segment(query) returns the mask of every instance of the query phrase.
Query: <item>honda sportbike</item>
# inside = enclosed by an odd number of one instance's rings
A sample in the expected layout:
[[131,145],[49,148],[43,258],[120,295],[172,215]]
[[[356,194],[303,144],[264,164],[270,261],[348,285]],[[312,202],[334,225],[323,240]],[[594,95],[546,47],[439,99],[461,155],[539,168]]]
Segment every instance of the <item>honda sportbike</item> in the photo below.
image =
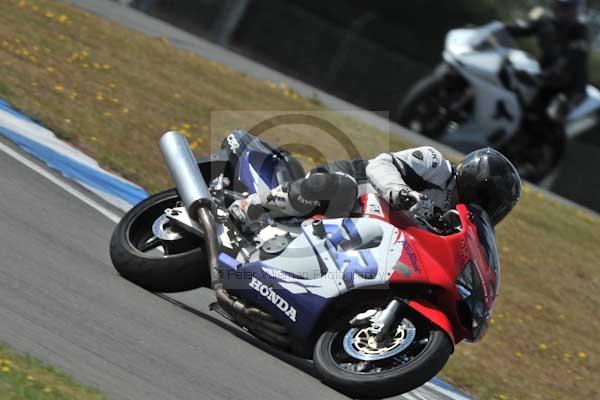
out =
[[375,193],[368,193],[357,199],[354,211],[343,218],[328,218],[320,214],[305,218],[274,218],[266,212],[249,226],[238,221],[227,210],[232,202],[304,176],[303,168],[291,155],[245,132],[235,131],[226,138],[220,151],[205,158],[194,158],[185,138],[176,132],[165,133],[159,145],[177,187],[151,196],[131,209],[118,224],[111,239],[111,257],[115,267],[123,277],[149,290],[159,292],[177,292],[204,286],[213,288],[217,298],[210,308],[262,340],[297,355],[314,360],[315,369],[326,384],[353,397],[387,397],[411,390],[427,382],[444,366],[456,345],[462,341],[478,341],[486,332],[499,287],[499,263],[493,226],[483,209],[465,204],[429,220],[393,208]]
[[533,181],[539,181],[555,168],[562,156],[566,145],[566,141],[598,126],[600,114],[600,93],[595,87],[588,85],[584,96],[570,103],[559,95],[545,107],[538,106],[545,103],[538,98],[542,88],[541,69],[538,61],[526,52],[515,48],[515,43],[502,23],[494,22],[478,28],[450,30],[446,38],[443,61],[434,72],[417,83],[405,98],[394,118],[404,126],[466,152],[486,146],[498,148],[515,164],[523,178]]

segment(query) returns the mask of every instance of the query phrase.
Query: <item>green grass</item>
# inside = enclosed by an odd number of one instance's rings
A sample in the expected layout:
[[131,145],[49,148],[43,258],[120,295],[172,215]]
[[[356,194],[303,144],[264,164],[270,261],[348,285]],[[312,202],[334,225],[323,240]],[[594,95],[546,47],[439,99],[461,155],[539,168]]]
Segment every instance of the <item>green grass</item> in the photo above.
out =
[[[158,139],[165,130],[179,129],[187,135],[198,154],[209,154],[211,146],[221,141],[227,128],[246,127],[276,111],[326,112],[317,101],[300,97],[283,83],[257,81],[223,66],[175,48],[164,40],[147,37],[55,1],[29,0],[25,1],[5,0],[0,3],[0,85],[11,89],[4,95],[6,99],[100,161],[102,165],[154,191],[172,186],[158,150]],[[553,399],[598,398],[597,378],[600,373],[600,344],[597,339],[600,326],[597,317],[600,306],[600,227],[596,219],[546,198],[530,188],[525,188],[522,200],[513,213],[497,229],[503,269],[501,292],[491,330],[481,344],[459,346],[441,377],[483,399]],[[302,143],[312,145],[312,151],[301,158],[307,168],[324,159],[341,159],[344,153],[315,127],[288,125],[269,130],[265,136],[277,143]],[[369,158],[380,152],[408,146],[340,113],[320,114],[336,124],[359,146],[360,154]],[[235,110],[226,114],[215,113],[223,110]]]
[[1,82],[0,83],[0,96],[3,97],[7,97],[11,95],[12,93],[9,87]]
[[11,351],[5,346],[0,343],[0,400],[66,400],[70,399],[87,400],[101,400],[106,398],[95,390],[82,386],[63,373],[29,356],[23,356]]

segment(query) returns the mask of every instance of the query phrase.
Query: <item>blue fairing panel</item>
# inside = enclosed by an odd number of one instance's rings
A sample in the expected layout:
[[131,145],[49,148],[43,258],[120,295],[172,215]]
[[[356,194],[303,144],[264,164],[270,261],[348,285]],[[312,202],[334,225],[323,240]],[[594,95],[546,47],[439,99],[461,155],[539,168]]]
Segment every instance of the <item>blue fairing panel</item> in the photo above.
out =
[[[325,298],[306,291],[302,293],[292,293],[280,284],[285,282],[277,276],[273,276],[265,271],[272,271],[272,269],[260,262],[247,264],[235,270],[230,268],[222,268],[224,287],[234,294],[252,302],[271,314],[289,329],[291,335],[297,338],[304,339],[310,336],[321,315],[329,304],[335,298]],[[307,282],[305,287],[309,288],[311,283]]]
[[235,178],[245,186],[250,193],[254,193],[261,189],[272,189],[285,182],[289,182],[304,177],[304,171],[300,163],[288,153],[280,149],[276,148],[244,131],[235,130],[223,142],[223,148],[228,151],[233,162],[236,167]]
[[245,151],[239,161],[238,168],[238,178],[248,189],[250,193],[256,193],[260,188],[270,189],[275,188],[279,184],[275,175],[275,171],[277,167],[278,161],[270,154],[261,153],[252,151]]

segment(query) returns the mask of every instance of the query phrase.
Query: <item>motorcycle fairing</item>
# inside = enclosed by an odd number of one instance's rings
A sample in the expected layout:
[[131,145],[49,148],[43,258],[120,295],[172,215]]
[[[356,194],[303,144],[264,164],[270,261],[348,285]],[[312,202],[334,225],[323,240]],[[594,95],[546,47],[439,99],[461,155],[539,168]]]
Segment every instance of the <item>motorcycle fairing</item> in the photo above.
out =
[[399,228],[396,239],[396,245],[402,247],[388,282],[389,286],[400,285],[400,291],[403,285],[431,285],[448,288],[442,295],[438,294],[435,305],[422,299],[411,300],[408,304],[416,311],[445,331],[455,343],[468,336],[469,332],[461,328],[457,308],[436,306],[449,301],[456,304],[454,280],[459,271],[460,266],[464,265],[468,260],[467,256],[455,251],[461,239],[457,234],[443,237],[429,232],[415,225],[414,221],[405,214],[394,210],[388,203],[374,194],[368,194],[359,199],[365,217],[391,222],[395,226]]
[[470,53],[461,56],[460,60],[448,57],[446,61],[455,68],[473,89],[474,103],[473,117],[454,129],[448,129],[445,134],[441,137],[441,141],[454,144],[458,146],[465,146],[469,147],[481,145],[482,141],[489,144],[490,138],[500,135],[501,139],[505,140],[514,134],[520,126],[522,121],[522,107],[516,94],[504,86],[500,80],[500,73],[504,64],[503,60],[508,52],[497,54],[493,51],[478,53]]
[[[282,271],[273,269],[259,261],[240,266],[237,270],[224,271],[222,282],[225,288],[233,294],[253,303],[271,314],[289,329],[290,334],[297,338],[307,339],[313,333],[313,329],[322,313],[339,293],[335,285],[321,280],[300,282]],[[317,289],[321,294],[314,294],[312,289]],[[293,309],[293,313],[289,312]]]
[[445,312],[437,306],[427,301],[420,299],[413,299],[408,302],[409,306],[420,314],[424,316],[435,325],[442,329],[450,338],[455,345],[458,341],[455,332],[453,323],[450,320]]
[[600,91],[589,84],[586,89],[586,96],[583,101],[577,103],[568,115],[565,129],[568,137],[572,139],[573,138],[597,125],[600,120]]
[[477,28],[464,28],[454,29],[448,32],[445,42],[445,51],[456,57],[465,54],[480,50],[485,44],[484,38],[494,37],[495,44],[504,47],[513,47],[514,41],[508,32],[507,32],[503,23],[498,21],[494,21]]
[[224,139],[223,147],[228,149],[232,158],[238,158],[233,161],[236,167],[235,176],[236,180],[244,185],[251,194],[264,190],[272,189],[285,182],[289,182],[300,178],[304,175],[304,171],[300,163],[287,153],[280,150],[244,131],[235,130]]
[[263,191],[269,191],[277,186],[277,181],[274,177],[274,171],[278,162],[272,156],[259,152],[247,150],[242,153],[237,173],[237,179],[247,186],[249,193],[257,193]]
[[[457,290],[456,282],[459,275],[469,263],[473,262],[484,292],[479,300],[485,308],[485,319],[489,319],[498,293],[499,271],[499,263],[492,224],[481,209],[458,204],[457,209],[460,215],[462,231],[446,236],[440,236],[410,225],[403,230],[406,238],[419,256],[420,265],[426,272],[426,280],[422,276],[408,277],[394,271],[389,281],[390,285],[412,283],[426,283],[437,289],[431,302],[425,307],[414,308],[449,334],[456,342],[466,339],[474,341],[479,339],[460,317],[459,307],[462,299]],[[451,323],[449,325],[440,318],[439,312],[443,312]]]
[[[293,240],[281,254],[275,257],[242,265],[236,262],[222,263],[223,287],[263,307],[289,328],[291,334],[300,338],[308,337],[328,304],[340,295],[357,288],[385,286],[395,267],[403,249],[403,242],[397,239],[400,231],[388,223],[376,219],[358,218],[341,218],[323,221],[327,234],[323,239],[315,235],[312,228],[312,219],[303,222],[301,234]],[[296,310],[295,320],[291,320],[269,297],[257,292],[250,287],[254,279],[271,288],[279,297]]]
[[[496,294],[497,274],[490,265],[489,257],[496,257],[495,243],[489,232],[469,220],[469,210],[463,204],[458,207],[463,227],[462,231],[448,236],[438,236],[405,221],[399,223],[394,211],[387,215],[383,213],[384,203],[380,209],[374,209],[372,201],[369,210],[376,210],[374,216],[367,215],[363,218],[324,220],[328,236],[320,239],[312,233],[312,220],[305,221],[300,235],[279,256],[242,265],[236,261],[230,264],[229,271],[223,271],[223,283],[225,288],[269,311],[298,338],[308,338],[322,314],[334,300],[346,292],[365,287],[386,289],[389,285],[420,284],[437,288],[432,299],[413,299],[409,305],[442,329],[456,342],[466,339],[476,339],[459,315],[459,304],[461,300],[456,287],[457,277],[469,262],[474,262],[485,289],[484,296],[486,315],[490,314]],[[294,318],[290,319],[288,306],[294,309]],[[366,207],[369,202],[366,195],[361,202]],[[395,222],[399,228],[386,222],[384,218]],[[486,241],[487,251],[480,243],[480,239]],[[258,284],[265,293],[255,290]]]

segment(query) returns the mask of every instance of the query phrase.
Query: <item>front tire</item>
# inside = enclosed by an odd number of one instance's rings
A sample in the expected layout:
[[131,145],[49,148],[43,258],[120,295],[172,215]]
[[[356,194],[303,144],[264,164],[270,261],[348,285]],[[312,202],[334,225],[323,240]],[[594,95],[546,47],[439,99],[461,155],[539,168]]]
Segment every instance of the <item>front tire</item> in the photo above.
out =
[[442,64],[436,71],[417,82],[406,95],[393,117],[398,123],[414,132],[436,139],[444,135],[452,123],[460,124],[470,117],[472,106],[472,101],[467,82],[459,75],[453,72],[449,66]]
[[[348,337],[362,334],[350,325],[351,313],[343,316],[333,323],[320,337],[315,346],[313,357],[316,368],[325,383],[353,398],[379,398],[395,396],[412,390],[424,384],[437,374],[444,366],[453,350],[453,346],[447,335],[415,312],[409,311],[398,325],[414,328],[414,335],[407,347],[398,352],[398,346],[403,346],[402,341],[394,342],[382,352],[362,344],[366,352],[362,353],[359,344],[362,339],[353,337],[349,342]],[[362,358],[377,358],[373,361],[366,361]],[[389,351],[390,355],[387,359],[385,351]],[[409,336],[404,336],[404,340],[408,340]]]
[[173,232],[175,240],[165,241],[153,236],[152,225],[163,213],[165,209],[175,207],[180,200],[176,190],[172,189],[151,196],[135,206],[125,215],[116,227],[110,240],[110,256],[116,270],[126,279],[148,290],[158,292],[179,292],[194,289],[203,286],[208,286],[210,279],[208,263],[205,253],[203,240],[190,234]]

